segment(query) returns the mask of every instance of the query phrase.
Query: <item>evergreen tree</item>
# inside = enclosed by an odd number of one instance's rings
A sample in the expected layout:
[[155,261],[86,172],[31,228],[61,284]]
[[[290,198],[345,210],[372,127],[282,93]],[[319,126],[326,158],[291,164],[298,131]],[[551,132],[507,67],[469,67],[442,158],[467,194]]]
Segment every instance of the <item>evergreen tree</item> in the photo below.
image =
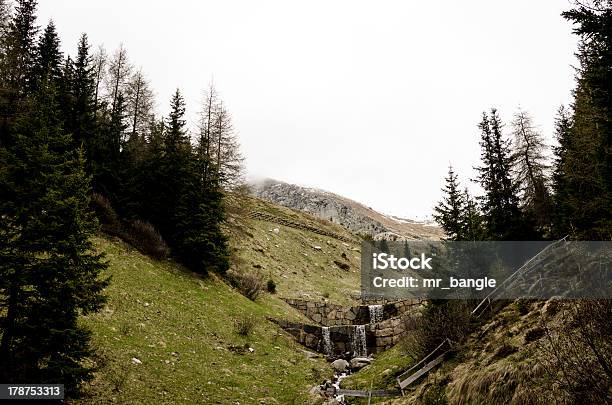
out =
[[163,125],[162,140],[162,149],[153,153],[148,157],[153,159],[144,164],[152,169],[151,176],[143,187],[143,193],[149,198],[146,210],[148,214],[147,220],[156,225],[164,237],[172,247],[176,247],[176,222],[172,215],[177,213],[178,201],[185,189],[187,182],[191,181],[189,175],[192,156],[192,150],[186,128],[185,113],[185,103],[178,89],[171,99],[171,112]]
[[9,24],[6,41],[6,55],[3,68],[2,76],[7,82],[7,86],[12,90],[22,96],[27,94],[32,90],[34,81],[34,76],[33,72],[36,58],[36,38],[39,28],[36,24],[36,16],[37,0],[17,0],[17,4],[15,8],[13,17]]
[[117,98],[115,108],[107,115],[100,117],[100,133],[93,146],[92,156],[93,174],[93,186],[94,190],[107,197],[116,207],[121,198],[121,153],[127,127],[125,119],[126,115],[126,109],[123,96],[120,92]]
[[10,134],[10,128],[17,112],[22,112],[25,107],[22,103],[27,95],[33,90],[35,81],[34,69],[36,54],[36,36],[38,32],[38,26],[36,26],[36,14],[37,0],[18,0],[12,18],[9,22],[2,42],[3,56],[0,60],[0,97],[1,101],[0,120],[0,145],[10,146],[13,141]]
[[82,361],[91,354],[89,343],[90,332],[77,322],[79,315],[99,310],[104,301],[101,292],[108,282],[99,280],[100,273],[106,266],[94,251],[90,238],[96,230],[96,223],[88,209],[89,184],[83,168],[82,154],[73,148],[71,138],[62,128],[62,118],[53,86],[46,83],[29,102],[29,107],[14,125],[13,131],[15,142],[12,149],[0,148],[0,190],[3,197],[0,201],[0,294],[0,324],[2,328],[0,347],[0,380],[11,383],[63,383],[69,393],[74,391],[79,383],[91,379],[91,371]]
[[554,204],[553,232],[556,238],[560,238],[566,235],[570,231],[571,207],[569,203],[569,186],[566,181],[571,174],[567,165],[567,157],[568,151],[573,150],[571,133],[570,132],[572,124],[570,112],[562,105],[558,111],[555,121],[555,135],[558,145],[553,148],[554,154],[554,169],[552,177],[553,200]]
[[53,83],[57,83],[61,76],[62,70],[61,68],[63,56],[60,50],[60,40],[53,21],[50,21],[40,38],[36,49],[35,72],[36,79],[39,81],[43,81],[47,80]]
[[502,124],[496,109],[492,109],[489,117],[483,112],[483,118],[479,126],[481,133],[481,154],[482,166],[476,168],[479,173],[478,180],[485,192],[482,201],[483,215],[485,220],[488,238],[494,240],[519,240],[533,236],[526,226],[525,221],[519,208],[518,189],[517,185],[512,179],[513,162],[508,140],[502,136]]
[[483,218],[478,208],[478,204],[470,194],[466,188],[463,193],[464,208],[461,221],[462,223],[462,227],[461,240],[474,241],[485,239],[486,232]]
[[179,90],[177,89],[172,98],[170,106],[171,110],[167,120],[167,124],[164,141],[166,154],[170,157],[180,155],[184,155],[190,148],[190,144],[189,137],[186,130],[186,122],[184,117],[186,111],[185,102]]
[[580,36],[578,58],[580,63],[577,76],[577,86],[574,93],[573,114],[571,126],[568,131],[569,140],[564,146],[563,166],[556,170],[563,174],[563,184],[557,201],[562,203],[562,214],[565,220],[558,221],[558,226],[564,231],[569,231],[574,238],[609,240],[612,236],[612,119],[610,85],[612,81],[612,43],[610,26],[612,25],[612,3],[607,0],[594,0],[578,4],[575,8],[562,15],[575,24],[574,33]]
[[94,93],[93,62],[89,52],[90,48],[87,35],[83,34],[79,41],[77,52],[77,56],[74,62],[72,70],[72,79],[70,85],[70,92],[72,96],[72,108],[70,120],[68,121],[67,129],[72,133],[77,146],[83,145],[87,152],[87,157],[89,161],[93,160],[93,151],[100,146],[96,145],[97,125],[95,118]]
[[434,209],[434,218],[443,229],[449,240],[460,240],[462,236],[463,226],[462,221],[462,217],[465,203],[461,192],[459,188],[458,178],[451,165],[449,166],[448,175],[445,179],[446,185],[442,190],[444,194],[443,198]]
[[229,267],[227,247],[227,238],[223,233],[220,226],[225,217],[222,201],[223,195],[216,179],[210,179],[203,185],[202,177],[196,174],[202,171],[204,162],[199,159],[191,163],[196,171],[191,173],[178,202],[175,216],[176,230],[174,236],[177,254],[182,262],[191,269],[201,274],[206,274],[213,270],[224,274]]

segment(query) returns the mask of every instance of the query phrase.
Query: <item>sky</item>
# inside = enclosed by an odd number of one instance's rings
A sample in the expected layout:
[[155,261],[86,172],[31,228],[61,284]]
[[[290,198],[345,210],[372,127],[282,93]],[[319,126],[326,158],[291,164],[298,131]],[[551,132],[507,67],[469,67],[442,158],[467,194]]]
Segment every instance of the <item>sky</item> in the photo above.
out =
[[143,70],[157,92],[157,112],[167,115],[170,96],[179,87],[186,98],[190,125],[195,126],[204,91],[212,80],[232,115],[246,161],[249,179],[271,178],[330,191],[352,198],[384,213],[424,220],[441,197],[441,189],[449,164],[453,165],[464,185],[477,193],[479,188],[470,182],[479,158],[477,125],[484,111],[496,106],[507,125],[518,108],[528,111],[549,143],[553,142],[554,115],[561,104],[571,103],[577,39],[560,13],[571,6],[568,0],[373,1],[199,0],[150,1],[138,0],[39,0],[39,25],[53,19],[61,36],[63,51],[74,55],[79,36],[86,31],[93,46],[103,45],[110,54],[123,42],[132,63]]

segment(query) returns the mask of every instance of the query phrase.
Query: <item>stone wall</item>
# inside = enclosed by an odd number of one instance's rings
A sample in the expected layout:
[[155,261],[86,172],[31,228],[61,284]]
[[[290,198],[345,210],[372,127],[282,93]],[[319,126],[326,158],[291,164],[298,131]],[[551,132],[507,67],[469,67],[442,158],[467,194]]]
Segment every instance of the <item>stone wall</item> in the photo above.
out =
[[[321,302],[296,299],[284,299],[287,303],[304,314],[310,319],[318,324],[325,326],[358,325],[368,324],[371,322],[370,317],[369,307],[365,305],[346,307],[326,302]],[[383,306],[383,320],[385,320],[400,316],[406,313],[412,312],[424,302],[420,300],[406,300],[386,303]]]
[[[376,354],[388,349],[398,343],[406,332],[407,332],[405,318],[412,315],[404,314],[401,316],[396,317],[374,324],[368,324],[365,326],[366,334],[366,345],[368,354]],[[312,350],[325,354],[324,348],[322,327],[313,325],[298,323],[275,319],[270,318],[271,321],[277,324],[284,330],[292,335],[299,343]],[[332,356],[341,356],[348,352],[353,352],[355,349],[354,345],[355,325],[344,325],[340,326],[329,326],[330,338],[333,345],[333,351]]]

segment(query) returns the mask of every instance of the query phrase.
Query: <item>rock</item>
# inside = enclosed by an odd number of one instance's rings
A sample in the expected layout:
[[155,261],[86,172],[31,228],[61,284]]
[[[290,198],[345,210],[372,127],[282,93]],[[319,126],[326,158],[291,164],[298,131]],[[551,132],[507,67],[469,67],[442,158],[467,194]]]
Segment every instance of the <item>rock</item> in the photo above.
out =
[[361,357],[356,357],[352,359],[351,358],[350,365],[352,369],[359,369],[365,367],[365,366],[370,364],[372,360],[371,358]]
[[142,361],[139,359],[135,357],[134,356],[131,360],[132,364],[138,365],[142,364]]
[[302,351],[306,357],[310,359],[318,358],[322,357],[317,353],[306,350],[302,350]]
[[314,247],[313,245],[313,249],[318,250],[316,251],[321,251],[322,249],[322,247],[320,246],[315,245]]
[[394,372],[390,369],[385,369],[381,374],[384,376],[388,376],[392,374]]
[[323,403],[322,405],[341,405],[341,403],[337,400],[332,398],[332,399],[329,400]]
[[331,363],[331,365],[334,369],[335,370],[339,372],[344,372],[349,366],[349,362],[343,359],[338,359]]
[[278,229],[280,228],[274,228],[272,231],[276,234],[278,234],[280,230]]
[[251,354],[252,353],[256,350],[254,348],[250,347],[249,346],[248,350]]

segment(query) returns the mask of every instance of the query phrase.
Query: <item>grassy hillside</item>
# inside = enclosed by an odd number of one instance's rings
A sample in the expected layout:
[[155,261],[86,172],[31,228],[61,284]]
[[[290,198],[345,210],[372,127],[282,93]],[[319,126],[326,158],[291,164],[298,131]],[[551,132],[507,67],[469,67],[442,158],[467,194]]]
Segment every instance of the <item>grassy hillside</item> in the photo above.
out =
[[[270,316],[298,321],[307,320],[285,303],[281,297],[327,298],[339,303],[352,303],[359,288],[359,255],[358,240],[344,229],[306,215],[249,197],[230,200],[227,227],[232,253],[232,267],[234,271],[259,273],[264,280],[271,278],[277,283],[277,294],[264,293],[253,303],[217,277],[202,279],[171,261],[159,262],[146,257],[119,240],[100,237],[95,239],[96,248],[105,253],[110,265],[107,274],[113,278],[106,292],[109,300],[103,311],[82,320],[93,332],[92,341],[98,353],[96,378],[86,388],[87,397],[82,401],[94,403],[239,403],[302,404],[317,400],[308,395],[309,389],[331,375],[331,368],[323,358],[309,359],[302,347],[275,325],[265,319]],[[356,241],[348,243],[302,230],[248,218],[251,211],[265,212],[352,238]],[[247,337],[238,333],[238,323],[254,323],[253,331]],[[342,270],[333,260],[346,262],[350,269]]]
[[[406,389],[406,396],[394,399],[378,399],[371,402],[399,405],[413,404],[498,403],[518,404],[531,403],[572,403],[553,383],[537,356],[545,335],[540,326],[542,319],[547,319],[548,325],[557,325],[565,319],[565,314],[557,309],[560,304],[555,300],[528,302],[518,300],[503,307],[489,319],[479,324],[466,340],[456,347],[454,353],[446,359],[444,363],[416,384]],[[343,381],[343,388],[368,389],[371,383],[374,388],[398,388],[394,375],[412,365],[413,361],[403,347],[399,345],[379,356],[370,366]],[[366,403],[355,399],[356,404]]]
[[[308,389],[330,374],[329,366],[321,359],[308,359],[299,345],[264,318],[269,315],[299,318],[298,314],[280,306],[267,295],[254,302],[250,301],[214,277],[202,280],[170,262],[160,263],[143,256],[122,243],[99,238],[95,240],[97,247],[105,253],[110,265],[109,274],[113,280],[106,292],[110,299],[104,310],[98,314],[85,318],[83,322],[93,330],[93,342],[101,357],[96,364],[101,368],[87,390],[91,397],[85,402],[142,403],[299,403],[308,403]],[[234,323],[253,318],[255,325],[250,337],[239,336]],[[132,357],[140,360],[143,364],[133,364]]]
[[[328,298],[338,304],[353,305],[360,292],[360,240],[344,228],[303,213],[283,207],[255,198],[244,196],[240,197],[234,196],[228,202],[229,216],[227,226],[232,254],[232,265],[238,270],[244,272],[256,272],[266,279],[272,278],[277,285],[278,296],[289,298],[321,299]],[[249,219],[248,215],[252,212],[263,212],[338,234],[354,242],[349,243],[325,236],[265,221]],[[334,261],[346,264],[350,267],[344,271]]]

